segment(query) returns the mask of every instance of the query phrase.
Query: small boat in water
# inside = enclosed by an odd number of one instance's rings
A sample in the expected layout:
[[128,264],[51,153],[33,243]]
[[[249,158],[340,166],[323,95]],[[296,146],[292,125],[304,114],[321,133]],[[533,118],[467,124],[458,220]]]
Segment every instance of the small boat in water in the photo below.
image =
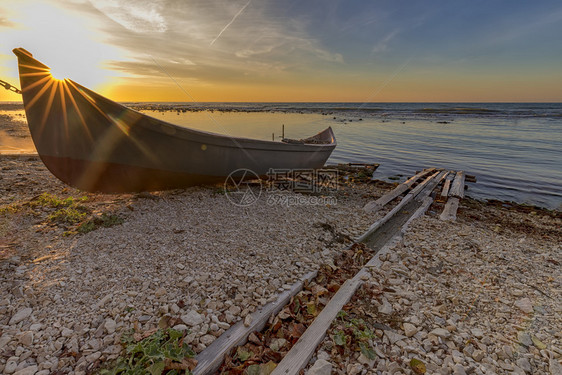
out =
[[330,127],[315,136],[298,141],[286,140],[279,142],[234,137],[186,128],[156,119],[112,101],[68,79],[58,80],[52,77],[50,68],[33,58],[32,54],[22,48],[15,48],[14,52],[18,59],[19,72],[24,105],[30,132],[38,153],[47,168],[58,178],[69,185],[86,191],[115,192],[125,192],[159,190],[222,182],[232,173],[240,169],[248,169],[260,176],[265,176],[270,169],[316,169],[322,167],[336,146],[335,135]]

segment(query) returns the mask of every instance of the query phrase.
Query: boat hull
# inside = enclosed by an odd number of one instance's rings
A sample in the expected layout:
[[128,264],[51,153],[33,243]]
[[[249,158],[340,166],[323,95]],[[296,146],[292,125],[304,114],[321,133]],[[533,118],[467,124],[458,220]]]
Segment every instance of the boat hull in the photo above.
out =
[[336,146],[334,135],[330,128],[314,136],[326,144],[291,144],[234,137],[199,131],[167,123],[122,106],[70,80],[59,81],[52,78],[49,68],[37,61],[24,49],[15,49],[19,66],[24,105],[31,134],[39,155],[49,170],[58,178],[69,185],[86,191],[125,192],[166,189],[221,182],[231,173],[239,169],[248,169],[261,176],[265,175],[269,169],[309,169],[322,167]]

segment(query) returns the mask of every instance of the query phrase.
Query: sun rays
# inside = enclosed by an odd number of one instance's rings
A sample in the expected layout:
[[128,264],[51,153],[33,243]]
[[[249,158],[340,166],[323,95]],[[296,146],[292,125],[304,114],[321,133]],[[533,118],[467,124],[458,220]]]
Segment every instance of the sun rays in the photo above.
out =
[[[85,164],[85,168],[78,178],[78,184],[82,186],[94,186],[105,171],[105,162],[110,161],[112,154],[116,153],[123,142],[131,142],[148,159],[156,165],[159,158],[145,145],[131,134],[131,130],[140,117],[136,112],[124,109],[114,113],[109,113],[101,108],[106,104],[103,100],[97,99],[96,94],[69,79],[58,79],[53,76],[49,68],[39,63],[35,65],[23,56],[19,64],[23,97],[30,127],[35,127],[34,135],[38,139],[48,138],[64,147],[71,145],[67,150],[78,148],[88,153],[91,161]],[[77,157],[63,148],[59,150],[55,156],[73,159]],[[25,50],[14,51],[19,57],[21,53],[27,55]],[[51,137],[53,132],[58,133],[59,137]],[[91,133],[96,130],[96,135]]]

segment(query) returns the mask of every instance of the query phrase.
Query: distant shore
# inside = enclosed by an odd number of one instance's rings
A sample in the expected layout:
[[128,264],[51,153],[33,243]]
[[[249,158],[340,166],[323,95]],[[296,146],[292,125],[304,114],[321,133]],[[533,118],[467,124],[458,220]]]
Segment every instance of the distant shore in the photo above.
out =
[[[555,161],[557,156],[555,139],[561,135],[562,106],[556,104],[424,103],[369,103],[365,105],[358,103],[125,103],[130,107],[171,123],[207,131],[266,140],[279,139],[284,127],[290,137],[306,137],[330,125],[336,133],[338,144],[328,163],[355,162],[380,163],[375,178],[391,181],[403,178],[424,167],[439,167],[465,171],[477,177],[479,183],[469,186],[468,195],[478,199],[493,199],[515,202],[561,210],[562,191],[558,182],[562,177]],[[35,150],[25,122],[22,104],[0,104],[0,153],[29,153]]]

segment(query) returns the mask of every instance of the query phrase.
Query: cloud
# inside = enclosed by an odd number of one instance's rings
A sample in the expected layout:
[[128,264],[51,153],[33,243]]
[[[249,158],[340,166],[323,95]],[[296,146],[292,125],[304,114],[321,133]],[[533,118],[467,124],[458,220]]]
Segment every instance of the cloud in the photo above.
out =
[[251,0],[249,0],[233,17],[229,23],[224,27],[213,41],[211,41],[210,45],[213,45],[216,41],[224,32],[236,19],[246,8],[251,2]]
[[105,66],[131,76],[159,77],[163,74],[157,69],[152,58],[157,59],[171,76],[205,80],[212,82],[221,81],[231,82],[243,80],[247,82],[274,74],[292,74],[288,69],[297,67],[302,70],[319,68],[318,64],[343,64],[343,55],[325,48],[321,41],[308,33],[305,22],[290,16],[279,16],[268,2],[233,1],[221,0],[198,2],[188,2],[181,0],[155,0],[138,2],[130,0],[92,0],[88,2],[74,3],[73,9],[95,20],[104,42],[123,50],[128,59],[108,61]]
[[0,16],[0,28],[15,28],[19,26],[17,24],[2,16]]
[[397,35],[400,33],[400,30],[396,29],[389,33],[385,36],[373,46],[372,50],[372,54],[380,53],[386,50],[390,41]]
[[96,0],[89,3],[109,18],[131,31],[141,33],[158,32],[162,32],[166,31],[168,27],[166,22],[161,13],[163,4],[156,1],[117,0]]

